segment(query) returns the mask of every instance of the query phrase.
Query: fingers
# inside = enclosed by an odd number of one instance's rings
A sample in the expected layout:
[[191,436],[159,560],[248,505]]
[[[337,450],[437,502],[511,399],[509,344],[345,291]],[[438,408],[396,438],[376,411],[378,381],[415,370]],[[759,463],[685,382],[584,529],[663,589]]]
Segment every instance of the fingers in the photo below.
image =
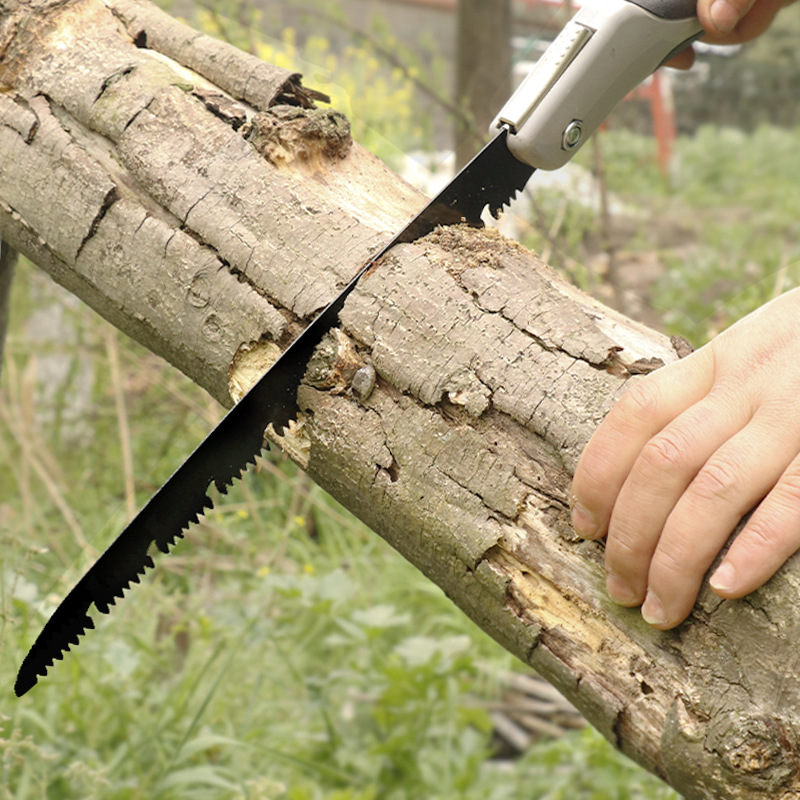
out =
[[[706,32],[708,41],[718,44],[739,44],[756,38],[769,28],[780,9],[791,4],[795,0],[698,0],[697,9],[698,17]],[[679,69],[690,69],[695,60],[693,50],[689,48],[671,59],[666,65]]]
[[725,598],[739,598],[762,586],[800,546],[800,458],[796,458],[783,473],[775,487],[764,500],[734,541],[722,563],[711,577],[710,584],[716,593]]
[[698,0],[697,12],[701,23],[710,35],[720,37],[732,33],[739,23],[752,8],[756,0]]
[[[757,414],[749,424],[714,453],[692,481],[667,518],[647,570],[647,596],[641,610],[643,617],[650,624],[663,629],[674,627],[690,613],[706,573],[740,519],[763,498],[797,456],[800,441],[788,433],[778,417],[766,412]],[[759,516],[748,540],[741,540],[742,553],[735,555],[731,565],[738,573],[739,584],[748,591],[760,585],[787,558],[787,550],[800,544],[800,517],[795,510],[795,518],[788,528],[773,529],[773,525],[785,525],[787,512],[791,516],[790,490],[766,517]],[[743,559],[754,557],[754,551],[758,552],[760,560],[748,562]],[[776,530],[765,541],[761,535],[767,530]],[[800,499],[800,471],[795,488]],[[791,530],[798,544],[792,544]],[[779,536],[787,541],[778,542]]]
[[768,384],[723,380],[715,374],[715,356],[706,348],[642,380],[628,391],[595,433],[580,459],[573,484],[573,524],[581,537],[598,538],[607,534],[606,553],[607,587],[612,598],[624,605],[640,605],[646,622],[664,630],[679,624],[690,612],[707,571],[742,516],[769,494],[731,549],[713,586],[722,597],[740,597],[762,584],[800,544],[800,431],[786,425],[785,402],[762,402]]
[[795,323],[800,309],[800,289],[794,289],[745,318],[688,358],[670,365],[635,383],[596,431],[580,459],[573,483],[573,523],[578,534],[593,539],[607,534],[606,555],[608,592],[624,605],[642,604],[642,617],[652,625],[667,630],[689,615],[704,577],[741,517],[760,503],[709,582],[721,597],[740,597],[761,586],[800,545],[800,383],[800,334]]
[[696,55],[694,50],[690,45],[679,53],[678,53],[669,60],[665,65],[676,69],[687,70],[691,68],[694,64],[696,59]]
[[[606,549],[606,567],[608,574],[608,590],[612,597],[623,605],[640,605],[649,586],[648,573],[659,564],[659,558],[669,558],[671,553],[662,549],[669,515],[679,512],[681,503],[692,497],[692,488],[712,458],[726,442],[734,439],[750,420],[751,412],[749,404],[737,402],[734,392],[714,392],[687,410],[644,445],[618,495],[610,521]],[[677,526],[678,550],[682,545],[681,536],[689,534],[697,526],[696,519],[693,525]],[[674,586],[676,590],[692,582],[683,580]],[[669,601],[672,588],[668,583],[665,601]],[[708,567],[707,563],[700,571],[701,577]]]
[[635,462],[647,442],[671,421],[704,397],[710,391],[713,374],[709,350],[705,348],[640,380],[629,389],[595,432],[580,458],[572,483],[572,523],[577,533],[584,538],[599,538],[605,535],[617,497]]
[[736,44],[756,38],[769,27],[780,9],[790,3],[785,0],[699,0],[697,10],[700,21],[712,40],[719,43]]

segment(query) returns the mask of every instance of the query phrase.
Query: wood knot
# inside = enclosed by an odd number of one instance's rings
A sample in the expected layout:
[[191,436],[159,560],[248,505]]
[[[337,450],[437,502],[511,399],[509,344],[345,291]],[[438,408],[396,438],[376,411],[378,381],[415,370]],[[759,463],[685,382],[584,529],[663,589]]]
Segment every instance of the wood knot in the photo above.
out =
[[364,363],[349,338],[338,327],[325,335],[309,360],[305,376],[304,382],[318,389],[329,391],[333,394],[342,394],[349,388],[357,371],[363,367]]
[[352,139],[349,122],[341,113],[331,109],[307,109],[284,105],[280,105],[256,114],[248,131],[247,138],[261,155],[276,166],[297,164],[319,170],[326,162],[345,158],[352,147]]
[[770,717],[758,717],[747,720],[744,724],[731,726],[721,742],[718,751],[726,767],[737,776],[737,780],[752,786],[774,789],[787,783],[797,772],[796,756],[797,752],[797,744],[794,733],[782,720]]

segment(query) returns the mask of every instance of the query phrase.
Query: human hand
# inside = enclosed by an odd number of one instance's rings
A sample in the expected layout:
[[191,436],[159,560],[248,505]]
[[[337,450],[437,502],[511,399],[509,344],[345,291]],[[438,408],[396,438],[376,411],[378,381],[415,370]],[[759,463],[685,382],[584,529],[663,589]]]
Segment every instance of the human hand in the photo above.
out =
[[711,587],[722,598],[740,598],[764,584],[800,544],[800,289],[792,290],[747,316],[691,355],[637,380],[596,430],[580,459],[573,482],[573,526],[583,538],[606,538],[607,588],[613,599],[625,606],[642,605],[642,617],[655,628],[670,629],[690,614],[704,576],[742,516],[761,501],[710,580]]
[[[739,44],[756,38],[768,29],[780,9],[790,4],[796,0],[698,0],[697,7],[698,17],[706,32],[705,40],[715,44]],[[689,48],[670,60],[667,65],[682,69],[689,69],[694,62],[694,51]]]

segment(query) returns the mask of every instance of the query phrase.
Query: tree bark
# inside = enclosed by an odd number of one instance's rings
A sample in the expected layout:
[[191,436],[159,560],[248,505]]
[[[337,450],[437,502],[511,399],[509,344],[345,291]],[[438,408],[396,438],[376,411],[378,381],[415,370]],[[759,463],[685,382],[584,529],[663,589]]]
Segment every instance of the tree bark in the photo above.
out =
[[[799,572],[794,557],[765,588],[740,601],[722,602],[705,587],[691,619],[671,633],[650,629],[636,611],[615,606],[605,595],[601,544],[574,540],[567,520],[571,469],[595,426],[634,375],[678,357],[669,340],[621,316],[562,282],[535,255],[491,232],[453,227],[394,249],[353,294],[341,316],[342,327],[320,347],[299,394],[302,415],[282,444],[316,481],[369,524],[443,589],[477,624],[557,686],[614,745],[690,798],[800,798],[800,679],[797,662]],[[163,356],[227,406],[425,200],[348,138],[346,121],[333,111],[313,109],[297,78],[189,30],[140,0],[0,0],[0,236],[120,328]]]

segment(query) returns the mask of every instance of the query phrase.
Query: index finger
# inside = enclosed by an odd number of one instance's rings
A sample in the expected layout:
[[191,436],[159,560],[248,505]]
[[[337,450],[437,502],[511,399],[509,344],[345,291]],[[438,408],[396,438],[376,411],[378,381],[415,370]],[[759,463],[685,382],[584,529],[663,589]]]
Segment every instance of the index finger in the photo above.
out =
[[635,381],[596,430],[579,459],[572,485],[572,522],[577,534],[585,538],[599,538],[605,535],[617,497],[638,456],[647,442],[674,419],[709,393],[713,382],[713,368],[710,362],[710,350],[704,348],[683,359]]
[[[698,0],[697,7],[698,17],[706,32],[704,40],[714,44],[739,44],[756,38],[768,29],[780,9],[795,2],[795,0]],[[693,48],[689,47],[671,58],[667,66],[684,70],[691,68],[696,60]]]

